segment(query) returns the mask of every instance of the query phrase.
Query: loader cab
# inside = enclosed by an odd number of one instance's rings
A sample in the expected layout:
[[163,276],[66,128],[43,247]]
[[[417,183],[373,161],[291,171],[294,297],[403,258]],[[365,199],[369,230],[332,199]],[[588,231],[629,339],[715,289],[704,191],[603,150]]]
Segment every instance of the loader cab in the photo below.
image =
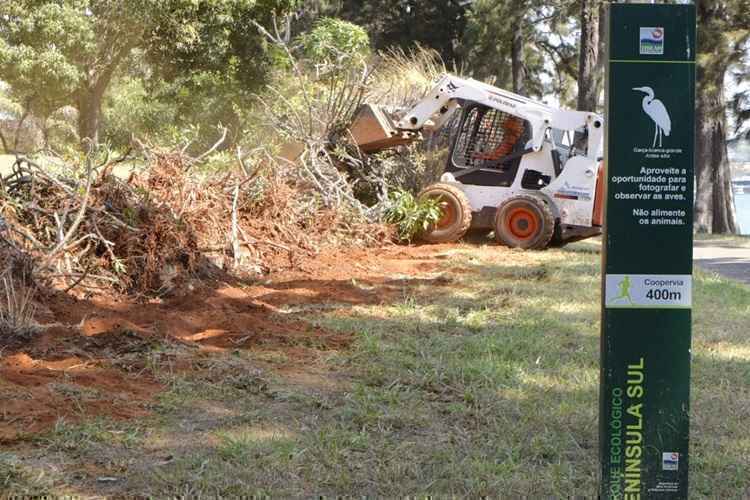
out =
[[462,102],[462,114],[450,125],[452,143],[446,171],[463,184],[483,186],[506,187],[516,186],[528,190],[540,190],[561,174],[570,157],[587,154],[588,134],[586,128],[570,131],[550,129],[543,145],[542,154],[551,157],[542,162],[543,168],[522,168],[521,178],[517,180],[524,155],[533,152],[526,148],[531,138],[531,124],[524,119],[484,105],[472,102]]
[[462,113],[452,131],[453,138],[446,172],[453,174],[456,179],[465,184],[508,187],[512,185],[516,177],[525,146],[531,138],[530,123],[518,117],[477,103],[464,103]]

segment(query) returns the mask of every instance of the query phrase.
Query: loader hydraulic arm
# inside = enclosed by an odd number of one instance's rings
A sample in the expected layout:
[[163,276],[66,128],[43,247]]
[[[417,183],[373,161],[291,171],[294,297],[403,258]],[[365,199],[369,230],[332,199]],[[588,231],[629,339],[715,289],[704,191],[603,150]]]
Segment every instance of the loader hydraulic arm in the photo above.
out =
[[585,129],[588,137],[586,156],[596,159],[603,139],[603,119],[592,112],[563,110],[551,107],[539,102],[492,86],[472,79],[464,79],[449,75],[442,75],[432,89],[420,102],[407,112],[401,120],[396,123],[396,128],[403,131],[418,131],[424,128],[438,129],[449,120],[452,114],[457,109],[459,100],[476,102],[526,120],[531,126],[531,139],[527,146],[532,152],[540,150],[550,128],[568,131]]

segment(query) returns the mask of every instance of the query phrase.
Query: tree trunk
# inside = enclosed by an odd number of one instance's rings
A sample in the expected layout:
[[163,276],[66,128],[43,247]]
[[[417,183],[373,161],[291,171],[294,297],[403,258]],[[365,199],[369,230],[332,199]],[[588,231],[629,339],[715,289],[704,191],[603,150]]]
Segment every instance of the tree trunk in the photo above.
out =
[[519,14],[515,19],[512,26],[511,53],[512,85],[514,93],[525,95],[525,87],[524,83],[525,77],[525,72],[523,64],[523,28],[522,24],[523,20],[523,15]]
[[49,115],[40,120],[41,124],[41,128],[43,141],[43,149],[48,150],[50,149],[50,136]]
[[80,142],[83,149],[87,149],[86,142],[90,141],[94,144],[98,144],[101,112],[101,106],[104,92],[104,88],[99,85],[87,85],[85,83],[83,88],[79,89],[77,97],[78,119],[78,133]]
[[695,228],[698,232],[709,233],[738,233],[727,151],[725,103],[723,84],[726,69],[718,71],[715,67],[710,73],[704,70],[699,71],[699,86],[697,94],[696,133],[696,177],[697,185],[695,207]]
[[84,151],[89,147],[86,143],[90,141],[94,144],[98,144],[100,127],[102,102],[104,95],[119,64],[131,50],[130,46],[125,46],[110,59],[109,64],[98,73],[91,74],[88,80],[84,81],[76,93],[79,116],[78,123],[79,140]]
[[597,107],[600,77],[597,71],[599,56],[599,2],[595,0],[582,0],[580,21],[581,25],[578,80],[578,99],[577,110],[595,111]]
[[731,27],[727,2],[700,1],[696,3],[699,29],[698,44],[696,131],[696,179],[697,185],[695,209],[695,227],[698,232],[717,233],[736,233],[738,229],[736,220],[730,170],[727,155],[727,134],[726,103],[724,93],[724,79],[731,64],[737,60],[736,48],[727,33]]

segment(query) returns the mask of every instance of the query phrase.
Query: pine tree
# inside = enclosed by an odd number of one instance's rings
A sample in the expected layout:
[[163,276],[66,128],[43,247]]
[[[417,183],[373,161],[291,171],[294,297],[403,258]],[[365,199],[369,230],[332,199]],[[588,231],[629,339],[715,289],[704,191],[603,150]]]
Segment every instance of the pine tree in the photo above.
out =
[[712,233],[736,233],[738,229],[735,213],[730,171],[727,154],[727,101],[725,95],[725,77],[732,66],[740,63],[745,55],[746,45],[750,39],[750,0],[700,0],[697,4],[698,27],[697,76],[697,108],[696,167],[697,193],[695,207],[695,226],[697,231]]
[[602,80],[600,60],[600,24],[602,17],[601,8],[603,4],[600,0],[580,0],[580,26],[581,32],[579,48],[578,77],[578,92],[577,109],[595,111],[597,107]]

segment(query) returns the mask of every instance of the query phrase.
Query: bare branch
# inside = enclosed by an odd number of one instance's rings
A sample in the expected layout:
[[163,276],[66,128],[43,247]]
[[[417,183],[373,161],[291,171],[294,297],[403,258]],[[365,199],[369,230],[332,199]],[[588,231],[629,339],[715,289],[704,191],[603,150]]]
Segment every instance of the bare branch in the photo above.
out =
[[233,261],[235,269],[240,265],[240,248],[238,234],[238,220],[237,209],[240,190],[238,184],[234,190],[234,194],[232,203],[231,220],[231,241],[233,253]]
[[84,193],[81,198],[80,207],[77,215],[69,229],[58,243],[45,257],[42,262],[43,267],[48,266],[53,259],[58,255],[58,253],[65,249],[68,243],[75,233],[83,220],[88,205],[91,188],[93,181],[93,169],[91,157],[95,148],[91,145],[85,159],[86,167],[86,185]]
[[185,169],[186,171],[195,164],[200,162],[215,151],[220,146],[224,143],[227,137],[228,133],[228,127],[222,127],[222,135],[220,139],[208,150],[197,157],[189,160],[186,164]]

